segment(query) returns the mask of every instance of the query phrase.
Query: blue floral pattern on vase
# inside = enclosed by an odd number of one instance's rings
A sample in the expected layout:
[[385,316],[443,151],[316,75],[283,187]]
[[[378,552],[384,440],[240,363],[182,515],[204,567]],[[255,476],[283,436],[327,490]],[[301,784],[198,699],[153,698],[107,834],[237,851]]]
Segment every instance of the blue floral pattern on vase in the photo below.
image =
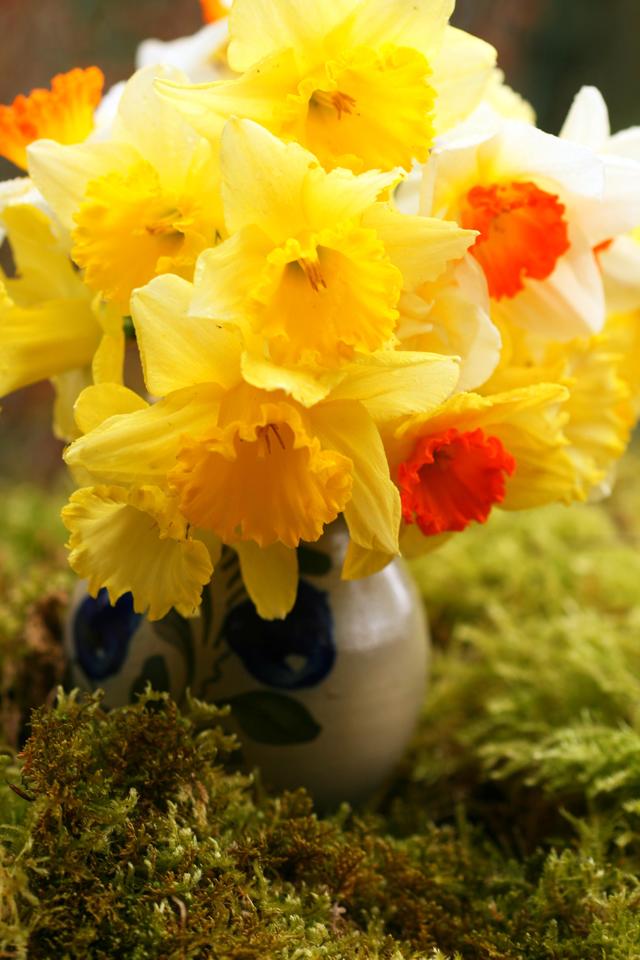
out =
[[284,620],[267,621],[260,618],[252,602],[246,599],[228,613],[223,624],[222,635],[230,648],[242,661],[247,671],[262,683],[277,689],[294,690],[316,686],[323,681],[333,668],[336,656],[333,618],[327,594],[302,579],[299,583],[296,604]]
[[142,615],[134,613],[132,594],[124,594],[114,606],[110,605],[107,590],[102,588],[95,599],[87,595],[78,607],[73,618],[73,641],[75,657],[88,679],[99,681],[116,674],[120,671],[127,657],[130,643],[142,620]]

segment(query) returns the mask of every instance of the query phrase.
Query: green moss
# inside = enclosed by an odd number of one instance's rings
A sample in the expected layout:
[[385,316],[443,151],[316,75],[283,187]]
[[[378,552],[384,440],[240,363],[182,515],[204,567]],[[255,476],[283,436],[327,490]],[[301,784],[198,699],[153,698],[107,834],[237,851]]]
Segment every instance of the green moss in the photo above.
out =
[[[219,711],[194,702],[182,714],[165,696],[147,693],[135,707],[104,713],[97,699],[62,698],[53,710],[39,710],[22,757],[6,752],[0,792],[0,956],[41,960],[52,958],[146,958],[389,960],[636,960],[640,957],[640,493],[633,459],[614,498],[604,505],[575,509],[553,508],[526,516],[500,515],[413,566],[430,611],[434,637],[433,675],[419,730],[397,776],[366,813],[343,809],[333,816],[318,817],[304,792],[272,796],[234,767],[234,742],[218,727]],[[30,566],[31,597],[38,597],[34,570],[57,577],[62,569],[55,537],[44,547],[27,522],[18,537]],[[25,631],[29,601],[0,601],[0,617],[13,610],[15,644]],[[16,590],[17,568],[10,571],[0,558],[6,584]]]

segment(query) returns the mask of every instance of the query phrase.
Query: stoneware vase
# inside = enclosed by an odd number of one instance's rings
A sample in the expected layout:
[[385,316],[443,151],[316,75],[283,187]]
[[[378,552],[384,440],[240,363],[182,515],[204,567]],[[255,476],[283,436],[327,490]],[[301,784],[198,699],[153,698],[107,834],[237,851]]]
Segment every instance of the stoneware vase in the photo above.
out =
[[128,594],[111,607],[104,590],[93,600],[80,584],[68,617],[65,642],[69,664],[68,684],[86,690],[103,689],[106,707],[126,705],[150,682],[154,689],[168,691],[179,704],[188,692],[203,700],[231,704],[230,726],[241,739],[245,766],[260,768],[263,782],[279,789],[306,786],[321,807],[332,807],[345,800],[356,804],[371,795],[390,776],[412,733],[425,696],[429,650],[427,627],[421,600],[405,566],[399,559],[379,573],[360,581],[342,582],[340,572],[348,542],[346,528],[339,521],[329,527],[320,541],[299,549],[300,579],[296,605],[285,620],[262,621],[245,592],[235,552],[225,550],[212,585],[205,591],[200,616],[188,621],[174,611],[154,624],[134,612]]

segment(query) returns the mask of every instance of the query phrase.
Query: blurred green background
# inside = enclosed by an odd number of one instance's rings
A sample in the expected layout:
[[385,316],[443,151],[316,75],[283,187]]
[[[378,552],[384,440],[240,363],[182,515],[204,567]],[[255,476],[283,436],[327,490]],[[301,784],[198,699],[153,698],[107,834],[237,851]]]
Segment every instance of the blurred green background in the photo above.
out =
[[[610,105],[614,129],[640,122],[640,0],[458,0],[454,23],[491,41],[499,49],[500,61],[511,84],[534,103],[541,127],[556,133],[577,89],[586,82],[600,86]],[[97,63],[105,71],[108,84],[127,77],[132,71],[136,46],[149,35],[167,39],[191,33],[201,24],[199,0],[0,0],[0,103],[10,102],[16,94],[47,84],[56,72]],[[27,470],[49,482],[58,471],[60,447],[50,437],[51,389],[44,384],[4,400],[0,424],[0,477],[21,479]],[[0,162],[0,179],[15,175],[15,168]]]

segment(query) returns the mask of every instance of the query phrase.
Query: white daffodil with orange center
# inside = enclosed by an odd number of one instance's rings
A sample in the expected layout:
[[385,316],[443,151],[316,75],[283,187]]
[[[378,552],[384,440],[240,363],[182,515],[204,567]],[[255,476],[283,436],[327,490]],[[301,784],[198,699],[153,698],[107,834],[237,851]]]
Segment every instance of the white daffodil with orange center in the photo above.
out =
[[[610,181],[611,171],[592,148],[543,133],[526,123],[502,118],[485,106],[457,131],[441,139],[424,174],[421,212],[453,218],[464,227],[479,231],[472,253],[485,273],[492,302],[492,312],[499,325],[517,325],[554,340],[565,340],[601,330],[605,319],[604,288],[596,251],[600,244],[626,231],[640,213],[640,166],[629,162],[616,171],[615,185]],[[616,203],[610,199],[614,187]]]
[[221,161],[224,213],[231,238],[201,255],[196,270],[193,312],[220,322],[239,325],[246,337],[251,361],[245,364],[244,376],[257,386],[275,386],[264,381],[266,361],[295,378],[304,372],[338,371],[355,357],[393,345],[402,292],[439,277],[450,261],[461,258],[476,236],[442,220],[403,216],[378,198],[396,181],[396,175],[371,172],[357,176],[346,170],[323,171],[314,156],[296,144],[285,144],[251,121],[230,121],[223,136]]
[[200,132],[217,142],[225,120],[235,115],[259,122],[284,139],[297,141],[315,153],[326,168],[348,167],[354,170],[409,168],[415,158],[425,162],[435,134],[463,119],[480,102],[495,63],[495,51],[487,44],[447,25],[455,0],[399,0],[393,4],[380,0],[234,0],[229,17],[229,65],[240,77],[191,88],[169,83],[160,84],[163,94],[178,106]]
[[[370,355],[344,368],[332,391],[322,402],[305,407],[282,389],[266,390],[249,385],[241,378],[242,344],[240,329],[194,315],[192,285],[174,276],[160,277],[134,295],[131,307],[148,391],[159,400],[150,405],[123,388],[109,384],[87,388],[77,404],[78,425],[84,434],[70,446],[65,457],[71,468],[92,479],[95,485],[76,492],[64,516],[71,533],[71,563],[80,575],[110,589],[112,600],[129,589],[140,609],[149,607],[153,616],[177,595],[197,606],[204,566],[198,562],[185,586],[195,541],[206,544],[213,565],[223,542],[239,552],[245,584],[263,617],[284,616],[294,602],[297,580],[296,548],[301,541],[318,540],[325,526],[343,512],[353,541],[363,550],[397,553],[401,501],[389,474],[378,425],[438,405],[455,387],[459,365],[451,357],[391,350]],[[143,552],[148,549],[154,560],[141,555],[135,569],[121,560],[133,536]],[[151,503],[147,525],[157,533],[138,537],[146,503]],[[117,536],[105,536],[102,528],[108,517]],[[160,572],[158,557],[165,552],[167,567]]]
[[563,406],[568,396],[567,387],[554,383],[542,383],[484,396],[473,393],[461,393],[449,399],[437,410],[403,419],[384,435],[392,474],[400,489],[404,525],[401,537],[402,553],[411,557],[430,550],[446,535],[464,530],[472,523],[486,523],[493,508],[524,509],[560,500],[566,502],[579,497],[573,486],[574,473],[564,429],[567,419]]
[[219,195],[217,162],[208,144],[156,96],[153,85],[159,70],[154,68],[137,73],[126,86],[109,139],[92,141],[76,146],[65,146],[42,139],[28,148],[30,172],[39,189],[73,239],[72,258],[84,271],[85,281],[94,292],[117,305],[123,314],[128,314],[131,291],[156,276],[169,271],[190,279],[199,252],[216,243],[223,229]]

